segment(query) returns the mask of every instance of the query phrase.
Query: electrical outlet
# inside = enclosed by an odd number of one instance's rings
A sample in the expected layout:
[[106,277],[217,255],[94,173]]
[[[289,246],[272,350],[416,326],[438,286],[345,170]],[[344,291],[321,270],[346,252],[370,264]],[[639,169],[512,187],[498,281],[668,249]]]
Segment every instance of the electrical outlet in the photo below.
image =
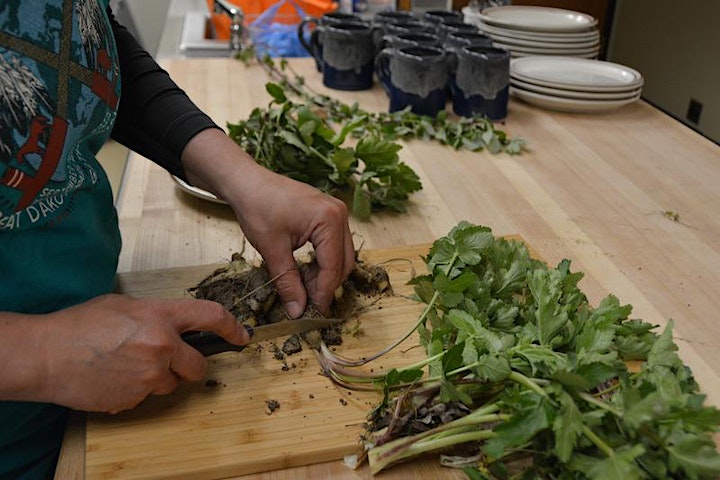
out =
[[686,119],[690,122],[696,125],[699,123],[700,118],[703,106],[701,102],[692,98],[691,98],[689,102],[688,109],[686,115]]

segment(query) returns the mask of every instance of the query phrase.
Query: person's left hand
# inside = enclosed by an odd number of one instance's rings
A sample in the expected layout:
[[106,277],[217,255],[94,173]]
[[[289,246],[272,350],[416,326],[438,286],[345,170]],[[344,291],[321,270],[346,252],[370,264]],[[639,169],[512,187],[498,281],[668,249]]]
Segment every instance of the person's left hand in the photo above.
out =
[[[335,291],[352,269],[355,259],[355,252],[348,224],[348,213],[344,203],[308,185],[272,172],[259,165],[244,151],[220,130],[210,129],[201,132],[190,141],[183,152],[182,159],[188,180],[195,185],[213,192],[230,204],[246,237],[264,259],[271,277],[276,277],[275,284],[290,316],[296,318],[306,310],[308,296],[322,313],[327,313]],[[292,253],[309,241],[314,246],[317,263],[302,280]]]

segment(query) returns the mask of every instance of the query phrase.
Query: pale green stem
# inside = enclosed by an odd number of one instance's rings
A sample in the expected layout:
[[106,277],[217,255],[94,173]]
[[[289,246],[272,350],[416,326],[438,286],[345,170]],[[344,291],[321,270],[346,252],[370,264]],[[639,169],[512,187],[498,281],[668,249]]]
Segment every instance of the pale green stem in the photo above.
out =
[[622,417],[623,412],[612,406],[598,399],[592,395],[588,394],[584,392],[580,392],[578,395],[584,400],[589,403],[601,409],[611,413],[617,417]]
[[588,439],[604,453],[609,457],[615,456],[614,450],[605,442],[599,437],[587,426],[583,426],[582,432]]

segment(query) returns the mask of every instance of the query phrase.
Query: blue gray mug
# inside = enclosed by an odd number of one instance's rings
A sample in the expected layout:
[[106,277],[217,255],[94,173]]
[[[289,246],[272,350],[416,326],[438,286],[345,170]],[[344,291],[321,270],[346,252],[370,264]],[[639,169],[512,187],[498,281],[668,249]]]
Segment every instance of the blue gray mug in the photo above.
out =
[[446,99],[446,87],[448,79],[448,63],[446,53],[441,48],[426,46],[409,46],[411,47],[389,48],[380,51],[375,60],[375,69],[379,80],[389,98],[389,111],[394,112],[410,107],[411,111],[417,114],[434,117],[441,111],[445,109]]
[[330,12],[321,16],[320,18],[309,16],[302,20],[298,26],[297,33],[299,42],[311,56],[315,57],[316,68],[319,73],[321,70],[321,64],[314,52],[314,45],[319,42],[313,41],[313,37],[317,37],[321,35],[323,30],[326,25],[335,25],[343,23],[365,23],[361,17],[355,14],[339,12]]
[[382,39],[380,49],[381,50],[385,48],[398,48],[410,46],[429,46],[441,48],[438,38],[433,34],[422,32],[411,32],[392,35],[385,35]]
[[492,120],[502,120],[507,116],[510,76],[510,53],[504,49],[474,46],[460,48],[451,55],[451,74],[450,86],[452,97],[453,111],[457,114],[465,117],[484,116]]
[[329,88],[349,91],[370,89],[373,84],[373,70],[376,48],[373,39],[373,28],[367,23],[340,23],[333,25],[325,25],[321,35],[311,36],[311,53],[320,64],[323,78],[323,84]]
[[432,9],[424,12],[422,16],[423,20],[428,23],[434,25],[447,21],[463,21],[464,16],[463,13],[455,10],[450,10]]

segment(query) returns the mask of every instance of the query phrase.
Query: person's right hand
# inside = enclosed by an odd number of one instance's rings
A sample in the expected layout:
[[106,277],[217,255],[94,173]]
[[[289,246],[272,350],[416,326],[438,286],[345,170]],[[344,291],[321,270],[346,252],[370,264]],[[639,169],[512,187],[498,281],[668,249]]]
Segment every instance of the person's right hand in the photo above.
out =
[[185,299],[178,300],[160,299],[139,299],[114,294],[102,296],[82,304],[46,315],[33,316],[32,320],[24,322],[24,329],[34,338],[34,349],[18,354],[38,356],[41,375],[35,375],[35,393],[38,398],[26,398],[22,400],[45,401],[84,411],[98,411],[114,413],[135,407],[149,395],[172,393],[181,381],[197,381],[203,378],[206,370],[206,360],[199,352],[182,340],[180,335],[187,331],[213,331],[233,344],[244,345],[250,338],[241,324],[219,304],[207,300]]

